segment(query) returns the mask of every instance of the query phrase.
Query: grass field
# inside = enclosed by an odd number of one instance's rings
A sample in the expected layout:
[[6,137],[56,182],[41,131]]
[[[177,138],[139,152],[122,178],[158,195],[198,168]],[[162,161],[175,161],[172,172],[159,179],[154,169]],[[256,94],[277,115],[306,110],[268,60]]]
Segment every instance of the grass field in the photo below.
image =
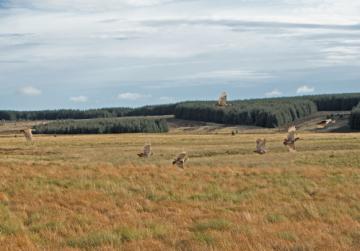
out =
[[[302,251],[313,250],[360,250],[360,134],[320,134],[302,133],[297,153],[289,153],[282,143],[285,134],[251,134],[231,136],[227,134],[198,135],[158,134],[79,136],[36,136],[34,145],[28,145],[22,137],[0,136],[0,250],[143,250],[280,250]],[[171,166],[172,158],[183,149],[189,153],[190,160],[185,171]],[[257,137],[267,137],[270,152],[262,156],[253,153]],[[138,159],[136,154],[146,142],[151,142],[155,155],[149,159]]]

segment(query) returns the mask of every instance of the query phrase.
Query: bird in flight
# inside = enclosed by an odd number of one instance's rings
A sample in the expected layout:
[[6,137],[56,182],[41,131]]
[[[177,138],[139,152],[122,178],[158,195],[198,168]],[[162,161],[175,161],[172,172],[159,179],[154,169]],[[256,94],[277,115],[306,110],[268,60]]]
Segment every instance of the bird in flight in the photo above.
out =
[[184,166],[188,159],[187,154],[186,152],[184,152],[180,153],[173,161],[172,164],[175,165],[180,168],[184,169]]
[[296,136],[296,128],[295,126],[291,126],[288,130],[288,135],[286,139],[285,138],[283,144],[288,147],[289,151],[292,152],[296,151],[295,143],[301,138],[297,137]]
[[221,94],[218,101],[217,106],[224,107],[228,106],[227,102],[227,98],[228,94],[225,92],[221,93]]
[[259,154],[265,154],[267,152],[266,145],[266,139],[257,139],[256,142],[256,148],[255,152]]
[[26,129],[19,131],[22,132],[28,143],[29,141],[30,143],[34,140],[33,139],[32,129],[30,128]]
[[147,158],[153,155],[151,144],[145,144],[143,148],[143,150],[140,154],[139,152],[138,155],[139,157],[143,157]]
[[317,128],[322,129],[326,128],[331,124],[335,124],[336,122],[335,120],[331,119],[327,119],[322,121],[318,123],[317,124]]

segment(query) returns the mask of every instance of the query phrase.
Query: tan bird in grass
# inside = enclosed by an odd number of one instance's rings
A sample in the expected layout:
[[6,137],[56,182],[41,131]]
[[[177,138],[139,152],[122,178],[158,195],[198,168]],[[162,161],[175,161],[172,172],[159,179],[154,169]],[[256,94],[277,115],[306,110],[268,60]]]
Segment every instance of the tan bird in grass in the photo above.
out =
[[184,152],[180,153],[173,161],[172,164],[175,165],[180,168],[184,169],[184,166],[188,159],[187,154],[186,152]]
[[28,143],[29,141],[30,143],[34,140],[33,139],[32,129],[30,128],[22,130],[21,131],[26,139]]
[[257,139],[256,142],[257,146],[256,144],[256,148],[255,152],[259,154],[265,154],[267,152],[266,145],[266,139]]
[[228,106],[227,102],[227,98],[228,94],[225,92],[224,92],[220,95],[217,105],[223,107]]
[[291,152],[296,151],[295,143],[301,138],[297,137],[296,136],[296,128],[297,127],[293,126],[288,129],[288,135],[286,139],[285,138],[283,144],[288,147],[289,151]]
[[143,148],[143,151],[137,155],[140,157],[144,157],[147,158],[153,155],[151,144],[145,144]]

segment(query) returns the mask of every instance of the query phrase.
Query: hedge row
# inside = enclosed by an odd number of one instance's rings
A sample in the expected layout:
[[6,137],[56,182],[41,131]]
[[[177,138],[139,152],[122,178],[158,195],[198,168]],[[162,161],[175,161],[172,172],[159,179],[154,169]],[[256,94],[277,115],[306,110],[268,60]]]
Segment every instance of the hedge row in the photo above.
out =
[[59,110],[54,110],[32,111],[9,111],[11,110],[4,111],[0,111],[0,120],[9,120],[13,121],[24,120],[52,120],[75,119],[83,119],[102,118],[121,117],[126,116],[127,113],[133,109],[129,108],[104,108],[102,109],[78,110],[63,109]]
[[169,129],[166,120],[157,118],[137,118],[103,118],[99,119],[79,120],[65,120],[55,121],[45,124],[36,126],[34,132],[38,134],[97,134],[120,133],[159,133],[168,132]]

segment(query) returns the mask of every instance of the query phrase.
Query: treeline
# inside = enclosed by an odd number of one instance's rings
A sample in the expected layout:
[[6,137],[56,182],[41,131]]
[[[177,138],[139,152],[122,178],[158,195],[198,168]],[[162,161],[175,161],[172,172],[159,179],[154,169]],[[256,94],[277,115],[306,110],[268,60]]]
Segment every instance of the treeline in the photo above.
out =
[[230,106],[224,107],[217,107],[214,102],[205,101],[201,102],[187,102],[177,105],[175,112],[176,118],[188,120],[193,120],[211,122],[226,124],[230,124],[251,125],[272,128],[288,124],[298,119],[312,114],[317,111],[317,107],[313,101],[300,99],[264,99],[260,100],[255,100],[230,102]]
[[315,102],[319,111],[351,111],[354,107],[358,105],[360,101],[360,93],[349,93],[347,94],[333,94],[323,95],[305,96],[302,98],[311,100]]
[[175,114],[177,118],[184,119],[229,124],[252,125],[271,128],[289,124],[296,120],[307,116],[317,111],[351,111],[360,101],[360,93],[350,93],[348,94],[333,94],[283,98],[261,99],[237,101],[230,102],[231,106],[221,108],[215,105],[215,101],[207,102],[187,102],[178,104],[175,109]]
[[31,111],[0,111],[0,120],[8,120],[12,121],[25,120],[50,120],[73,119],[84,119],[101,118],[122,117],[127,115],[132,109],[130,108],[105,108],[101,109],[79,110],[66,109],[56,110]]
[[147,106],[136,108],[126,108],[122,107],[118,108],[106,108],[98,109],[80,110],[68,109],[54,110],[32,111],[12,111],[10,110],[0,111],[0,120],[18,121],[21,120],[54,120],[77,119],[82,119],[105,118],[123,117],[134,116],[154,116],[169,115],[173,115],[177,104],[167,104],[165,105],[159,105]]
[[72,119],[76,120],[80,119],[111,118],[137,116],[149,116],[176,115],[176,118],[192,120],[230,124],[252,125],[266,127],[275,127],[285,125],[290,123],[297,119],[305,117],[317,111],[349,111],[360,102],[360,93],[352,93],[348,94],[340,94],[318,95],[297,97],[265,99],[245,100],[234,101],[230,102],[231,106],[222,108],[216,106],[216,101],[196,101],[173,104],[147,106],[136,108],[109,108],[85,110],[56,110],[34,111],[23,112],[19,111],[0,111],[0,120],[61,120]]
[[350,121],[350,125],[352,129],[356,130],[360,130],[360,102],[352,111]]
[[83,120],[63,120],[55,121],[45,124],[39,125],[34,127],[34,133],[39,134],[98,134],[121,133],[161,133],[168,132],[169,129],[166,120],[159,118],[141,118],[136,117],[132,118],[103,118]]
[[135,108],[130,110],[126,113],[126,116],[156,116],[169,115],[173,115],[175,111],[177,104],[164,104],[166,105],[162,105],[144,106],[139,108]]

